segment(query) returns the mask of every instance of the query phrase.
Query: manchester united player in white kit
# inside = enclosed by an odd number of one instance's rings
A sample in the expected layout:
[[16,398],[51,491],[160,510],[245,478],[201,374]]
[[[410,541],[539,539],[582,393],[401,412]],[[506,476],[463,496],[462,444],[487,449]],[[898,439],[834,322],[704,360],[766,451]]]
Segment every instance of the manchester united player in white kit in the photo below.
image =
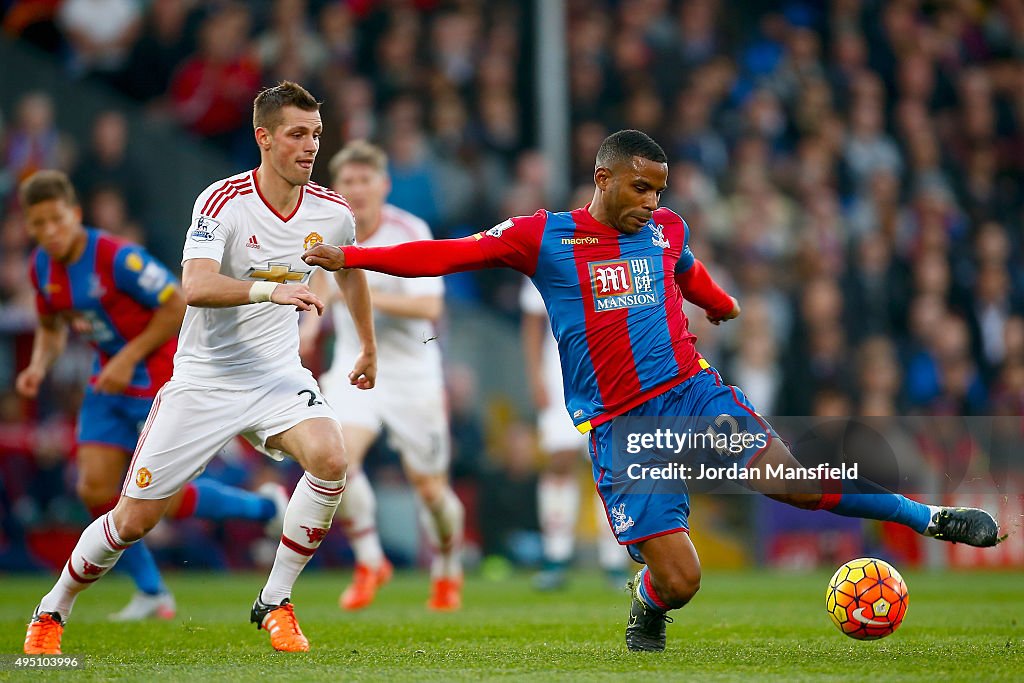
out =
[[[443,283],[441,278],[406,279],[367,271],[374,307],[381,369],[375,391],[362,395],[346,382],[344,369],[359,352],[358,336],[352,318],[338,304],[332,309],[337,335],[331,369],[320,378],[328,400],[338,413],[345,434],[349,472],[347,491],[338,513],[357,558],[353,580],[338,599],[342,609],[355,610],[371,605],[378,588],[389,580],[393,569],[383,553],[375,522],[376,503],[374,493],[360,465],[368,449],[386,426],[392,444],[400,454],[405,472],[418,496],[421,522],[434,552],[431,595],[426,605],[435,610],[455,610],[461,606],[461,545],[465,510],[447,481],[450,453],[440,349],[434,340],[434,323],[443,312]],[[331,160],[332,187],[344,195],[355,213],[357,241],[364,245],[386,245],[432,238],[428,224],[409,213],[384,202],[390,190],[386,153],[366,141],[352,141]],[[318,332],[319,318],[303,315],[303,335],[308,339]],[[318,274],[318,279],[326,282],[326,274]]]
[[[309,650],[289,598],[294,582],[328,531],[345,486],[346,462],[341,428],[312,375],[300,364],[297,311],[323,310],[323,303],[306,284],[314,270],[301,261],[302,251],[319,242],[353,244],[355,237],[353,215],[340,195],[309,182],[322,128],[318,102],[298,84],[287,82],[261,92],[254,101],[254,129],[262,160],[259,168],[211,184],[197,199],[184,245],[182,288],[188,303],[171,379],[157,396],[127,474],[122,496],[114,510],[96,519],[82,534],[54,588],[41,601],[28,628],[24,650],[40,654],[59,654],[63,626],[78,594],[109,571],[125,549],[142,538],[160,520],[170,497],[204,469],[213,454],[239,433],[272,458],[288,454],[305,469],[287,507],[280,545],[268,580],[252,607],[251,620],[269,632],[272,646],[281,651]],[[354,321],[361,349],[348,376],[353,387],[371,389],[376,377],[376,350],[368,287],[363,272],[343,273],[337,279]]]

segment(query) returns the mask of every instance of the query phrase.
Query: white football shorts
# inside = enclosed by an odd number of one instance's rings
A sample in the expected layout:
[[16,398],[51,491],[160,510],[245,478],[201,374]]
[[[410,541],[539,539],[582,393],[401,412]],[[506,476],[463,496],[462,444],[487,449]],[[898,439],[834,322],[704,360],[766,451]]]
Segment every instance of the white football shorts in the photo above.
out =
[[541,450],[546,454],[564,451],[578,450],[586,454],[588,443],[587,436],[578,431],[560,401],[560,395],[538,414],[537,425]]
[[142,432],[121,493],[136,499],[162,499],[174,495],[187,483],[199,475],[219,450],[237,435],[241,435],[263,453],[277,460],[283,459],[284,453],[266,447],[266,440],[310,418],[329,418],[337,421],[337,416],[324,398],[316,381],[307,369],[299,367],[269,375],[261,385],[249,388],[200,386],[172,378],[158,393]]
[[345,372],[328,371],[320,379],[327,400],[335,410],[341,424],[359,426],[378,433],[386,426],[389,436],[389,445],[399,453],[405,467],[418,474],[438,474],[446,472],[450,463],[450,439],[443,385],[433,382],[403,381],[378,375],[375,387],[370,390],[361,390],[351,385]]

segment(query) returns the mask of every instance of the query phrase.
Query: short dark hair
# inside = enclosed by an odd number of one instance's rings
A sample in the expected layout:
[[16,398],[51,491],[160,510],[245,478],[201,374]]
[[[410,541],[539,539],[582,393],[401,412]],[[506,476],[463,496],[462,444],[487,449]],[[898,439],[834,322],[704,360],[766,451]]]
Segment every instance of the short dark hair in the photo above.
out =
[[662,147],[648,135],[638,130],[621,130],[606,137],[599,148],[596,159],[596,166],[609,168],[621,162],[628,162],[635,156],[659,163],[667,163],[667,156]]
[[254,101],[253,112],[253,129],[262,127],[272,131],[281,123],[281,110],[287,106],[294,106],[304,111],[311,112],[319,111],[321,103],[299,84],[289,81],[282,81],[276,86],[266,88],[259,92]]
[[49,200],[63,200],[69,205],[78,206],[78,199],[74,188],[68,177],[64,172],[57,170],[40,170],[30,176],[22,182],[19,188],[19,198],[21,206],[25,209]]

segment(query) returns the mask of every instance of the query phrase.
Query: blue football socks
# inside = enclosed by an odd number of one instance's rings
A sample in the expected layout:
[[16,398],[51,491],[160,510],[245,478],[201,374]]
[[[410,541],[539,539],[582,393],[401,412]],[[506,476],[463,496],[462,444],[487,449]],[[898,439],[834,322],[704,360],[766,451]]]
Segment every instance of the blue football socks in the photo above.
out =
[[160,572],[153,556],[147,547],[140,541],[129,546],[123,553],[117,566],[129,574],[139,591],[148,595],[156,595],[166,591]]
[[200,478],[193,482],[197,496],[194,513],[194,517],[211,520],[234,519],[246,519],[258,521],[267,521],[277,513],[275,503],[269,499],[243,489],[226,485],[209,478]]
[[842,483],[843,489],[842,494],[837,504],[828,509],[833,513],[844,516],[895,522],[905,525],[920,533],[924,532],[931,520],[932,512],[928,505],[911,500],[905,496],[887,491],[883,488],[867,480],[847,480]]

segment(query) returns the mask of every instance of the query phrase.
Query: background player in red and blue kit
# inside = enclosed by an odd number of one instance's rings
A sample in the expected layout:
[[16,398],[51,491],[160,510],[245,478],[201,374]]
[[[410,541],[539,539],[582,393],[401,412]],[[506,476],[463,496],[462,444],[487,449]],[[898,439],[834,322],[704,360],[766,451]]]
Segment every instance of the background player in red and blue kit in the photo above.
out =
[[[185,305],[173,275],[142,248],[82,225],[80,208],[73,187],[65,175],[57,171],[40,171],[25,181],[19,190],[28,232],[38,245],[31,257],[30,275],[37,294],[39,321],[29,365],[17,377],[16,388],[24,397],[35,398],[46,374],[65,348],[68,324],[88,338],[96,353],[92,376],[85,392],[77,424],[78,495],[94,517],[111,510],[119,497],[122,478],[156,394],[171,375],[172,362]],[[183,492],[174,510],[177,517],[194,516],[210,519],[235,518],[269,521],[276,517],[287,497],[268,490],[262,496],[201,478]],[[125,565],[138,590],[128,606],[111,617],[120,620],[174,617],[175,604],[147,547],[137,543],[124,553]]]
[[[764,447],[750,447],[735,455],[717,456],[719,460],[758,470],[763,481],[770,466],[800,467],[787,448],[738,388],[729,386],[697,352],[682,309],[683,297],[702,307],[713,324],[736,317],[741,309],[713,280],[688,248],[689,227],[676,213],[658,206],[668,178],[667,158],[661,147],[641,131],[623,130],[606,138],[596,158],[594,198],[588,206],[561,214],[541,210],[532,216],[513,218],[471,238],[373,248],[317,246],[307,252],[305,262],[332,270],[343,267],[364,268],[408,277],[433,276],[486,267],[509,266],[531,277],[545,300],[559,350],[568,412],[581,431],[589,432],[594,477],[617,538],[644,567],[635,578],[626,642],[630,650],[664,650],[666,613],[687,603],[699,589],[701,574],[698,556],[686,533],[690,501],[684,485],[673,494],[630,487],[626,471],[631,461],[620,440],[613,438],[613,426],[633,420],[724,416],[742,421],[746,431],[764,437]],[[998,523],[984,510],[927,506],[863,481],[850,480],[841,482],[804,482],[798,487],[752,483],[752,487],[776,499],[805,509],[826,509],[840,515],[894,521],[936,538],[986,547],[998,542]]]

